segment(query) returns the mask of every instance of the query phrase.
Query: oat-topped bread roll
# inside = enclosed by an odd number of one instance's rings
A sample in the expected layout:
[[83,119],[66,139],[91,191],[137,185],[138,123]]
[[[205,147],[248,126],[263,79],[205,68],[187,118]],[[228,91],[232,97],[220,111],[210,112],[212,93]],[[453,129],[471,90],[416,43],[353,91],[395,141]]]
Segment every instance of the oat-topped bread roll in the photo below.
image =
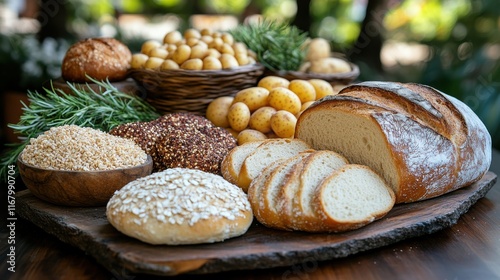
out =
[[248,200],[245,193],[238,187],[226,181],[220,176],[198,170],[181,168],[172,168],[164,171],[155,173],[131,182],[115,193],[108,203],[106,214],[109,221],[115,228],[124,234],[150,244],[163,244],[172,245],[210,243],[221,241],[244,234],[250,226],[253,220],[253,214]]
[[344,88],[338,95],[326,97],[316,102],[301,114],[297,122],[295,137],[301,139],[310,144],[316,149],[326,149],[335,151],[345,156],[350,162],[369,166],[383,177],[395,191],[397,204],[432,198],[468,185],[480,179],[487,171],[491,163],[491,137],[484,125],[474,112],[462,102],[435,89],[428,86],[410,83],[406,84],[389,82],[365,82]]
[[113,38],[89,38],[80,41],[71,46],[66,53],[62,63],[62,76],[64,80],[77,83],[90,82],[86,75],[98,80],[120,81],[125,79],[129,68],[132,56],[131,52],[128,47],[121,42]]

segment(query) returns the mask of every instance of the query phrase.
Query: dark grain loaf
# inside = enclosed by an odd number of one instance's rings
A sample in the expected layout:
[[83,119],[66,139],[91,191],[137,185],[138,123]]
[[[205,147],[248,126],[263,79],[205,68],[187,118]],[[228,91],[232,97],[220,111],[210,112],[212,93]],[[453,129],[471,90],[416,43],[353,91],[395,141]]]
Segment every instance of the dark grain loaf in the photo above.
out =
[[333,150],[347,157],[350,162],[368,165],[382,175],[395,191],[397,204],[432,198],[468,185],[480,179],[487,171],[491,163],[491,137],[484,125],[474,112],[462,102],[426,85],[385,82],[365,82],[344,88],[338,95],[324,98],[316,102],[308,109],[302,113],[297,122],[295,137],[304,140],[316,149],[326,149]]

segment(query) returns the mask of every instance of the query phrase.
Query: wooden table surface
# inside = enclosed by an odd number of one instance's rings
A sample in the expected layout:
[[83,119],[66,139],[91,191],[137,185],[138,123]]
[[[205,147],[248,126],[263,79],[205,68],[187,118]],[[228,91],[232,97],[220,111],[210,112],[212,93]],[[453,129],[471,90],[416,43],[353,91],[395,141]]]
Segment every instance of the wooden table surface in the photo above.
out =
[[[296,265],[271,269],[246,271],[235,271],[210,275],[168,277],[174,279],[364,279],[482,279],[500,279],[500,184],[498,180],[485,197],[481,199],[451,227],[430,235],[409,239],[384,247],[360,253],[345,258],[319,262],[307,260]],[[62,242],[25,220],[17,219],[15,226],[15,272],[9,271],[8,257],[10,245],[7,243],[10,232],[7,226],[2,227],[0,233],[0,279],[123,279],[110,273],[90,256],[80,250]],[[490,170],[499,176],[500,172],[500,152],[493,150],[493,163]],[[125,279],[154,279],[154,277],[146,275],[131,275]],[[6,188],[2,188],[2,201],[6,201]],[[7,222],[6,210],[2,210],[2,219]],[[22,190],[18,181],[16,191]],[[7,208],[6,203],[2,202],[3,207]]]

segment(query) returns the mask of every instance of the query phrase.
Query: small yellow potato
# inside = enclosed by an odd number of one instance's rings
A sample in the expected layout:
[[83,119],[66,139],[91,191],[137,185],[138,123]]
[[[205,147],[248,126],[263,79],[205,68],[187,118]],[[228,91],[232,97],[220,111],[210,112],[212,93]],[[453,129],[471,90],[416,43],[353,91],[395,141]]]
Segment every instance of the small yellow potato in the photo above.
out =
[[188,45],[182,44],[181,46],[180,44],[174,52],[172,58],[176,63],[180,65],[185,61],[189,59],[191,54],[191,49]]
[[164,37],[163,40],[164,45],[165,44],[174,44],[183,39],[183,37],[181,33],[178,31],[176,30],[168,32]]
[[222,34],[222,33],[218,31],[213,31],[211,36],[214,38],[221,38]]
[[306,54],[306,60],[311,61],[319,59],[326,58],[330,57],[331,52],[331,48],[330,44],[326,39],[322,38],[314,38],[309,42],[308,47]]
[[248,59],[249,61],[248,62],[249,66],[251,64],[255,64],[256,62],[256,60],[252,57],[249,56]]
[[281,87],[277,87],[270,90],[268,98],[268,104],[277,110],[285,110],[293,114],[297,114],[300,110],[302,104],[298,96],[292,91],[287,88]]
[[272,131],[271,124],[271,117],[278,111],[274,108],[269,106],[265,106],[258,109],[254,112],[251,115],[249,122],[249,128],[257,130],[263,133],[268,133]]
[[180,66],[174,61],[170,59],[167,59],[161,64],[160,69],[163,70],[176,70],[180,68]]
[[149,69],[159,69],[162,64],[164,61],[165,60],[160,58],[154,57],[149,57],[147,61],[145,63],[144,68]]
[[204,28],[200,30],[200,34],[203,36],[210,36],[211,38],[212,32],[211,30],[207,28]]
[[288,88],[290,82],[286,79],[281,77],[275,76],[266,76],[259,81],[258,84],[259,87],[263,87],[269,90],[270,90],[276,87],[281,87]]
[[183,38],[183,39],[175,43],[175,45],[179,46],[182,45],[186,44],[186,39]]
[[263,133],[259,131],[251,129],[245,129],[239,133],[237,137],[237,141],[238,145],[241,145],[248,142],[257,141],[261,141],[267,139],[267,136]]
[[211,48],[217,49],[218,50],[224,43],[222,39],[220,38],[214,38],[212,42],[208,43],[208,47]]
[[249,57],[254,58],[252,59],[257,59],[257,54],[252,50],[248,49],[247,53]]
[[222,68],[222,64],[218,58],[211,56],[206,56],[203,60],[203,70],[221,70]]
[[177,49],[177,45],[173,44],[169,44],[166,46],[166,50],[170,53],[172,53]]
[[290,81],[288,88],[289,89],[295,93],[299,98],[301,102],[302,103],[303,103],[316,100],[316,92],[314,86],[306,80],[299,79],[295,79],[295,80]]
[[235,95],[233,103],[240,102],[245,103],[251,112],[252,112],[268,104],[268,100],[269,92],[267,89],[260,87],[251,87],[239,91]]
[[200,39],[198,38],[189,38],[187,39],[186,40],[186,44],[191,47],[192,47],[199,43],[200,41]]
[[232,46],[233,50],[235,54],[240,54],[238,53],[246,54],[248,57],[248,50],[245,44],[241,42],[235,42]]
[[203,66],[203,62],[201,59],[197,58],[192,58],[194,59],[189,59],[182,63],[180,66],[181,69],[190,70],[202,70]]
[[149,53],[148,55],[151,57],[156,57],[164,59],[166,59],[168,55],[169,54],[167,50],[162,47],[157,47],[159,48],[152,49]]
[[198,40],[202,36],[199,30],[192,28],[190,28],[184,31],[184,38],[186,39],[193,38],[197,38]]
[[311,65],[311,62],[309,61],[305,61],[307,62],[302,63],[299,68],[298,70],[299,72],[303,72],[305,73],[309,72],[309,69]]
[[196,45],[192,47],[191,48],[191,52],[190,59],[197,58],[203,59],[207,54],[207,49],[205,46],[201,45]]
[[250,61],[248,55],[245,53],[237,53],[234,55],[240,66],[249,64]]
[[221,57],[221,53],[217,50],[213,48],[209,48],[207,51],[207,56],[211,56],[216,58],[220,58]]
[[242,102],[236,102],[231,105],[228,111],[228,115],[227,116],[229,124],[232,129],[236,131],[241,131],[248,127],[249,120],[251,115],[250,111],[247,105]]
[[144,67],[146,62],[147,61],[149,57],[145,54],[141,53],[137,53],[132,55],[131,64],[131,68],[135,69],[139,69]]
[[222,64],[222,67],[223,69],[227,69],[237,67],[239,66],[238,62],[235,57],[229,54],[221,54],[221,57],[219,58]]
[[320,79],[310,79],[309,82],[315,88],[316,94],[316,100],[320,99],[328,95],[332,95],[336,94],[331,84],[328,82],[324,80]]
[[232,136],[236,139],[237,139],[239,132],[232,129],[233,128],[227,127],[229,128],[224,128],[229,132],[230,132]]
[[214,38],[212,36],[208,35],[203,35],[200,40],[203,42],[205,42],[208,46],[212,41],[213,43]]
[[225,43],[219,48],[217,49],[223,54],[229,54],[233,56],[235,55],[233,54],[235,54],[233,49],[230,44]]
[[273,131],[278,137],[285,138],[291,138],[294,136],[297,119],[295,115],[285,110],[279,110],[272,116],[271,121],[271,126]]
[[163,45],[159,42],[154,40],[149,40],[145,42],[141,45],[141,53],[145,54],[149,54],[149,52],[153,49],[161,47]]
[[338,58],[331,57],[329,58],[325,58],[317,60],[311,61],[311,65],[309,69],[309,72],[314,73],[321,73],[326,74],[337,73],[350,72],[351,70],[351,66],[345,60]]
[[225,128],[229,128],[229,122],[227,117],[229,109],[233,102],[234,98],[231,96],[222,96],[224,97],[219,97],[210,102],[206,110],[206,118],[212,122],[216,126]]
[[223,34],[222,32],[221,38],[223,41],[224,42],[230,45],[232,45],[234,42],[234,38],[231,34],[224,32]]

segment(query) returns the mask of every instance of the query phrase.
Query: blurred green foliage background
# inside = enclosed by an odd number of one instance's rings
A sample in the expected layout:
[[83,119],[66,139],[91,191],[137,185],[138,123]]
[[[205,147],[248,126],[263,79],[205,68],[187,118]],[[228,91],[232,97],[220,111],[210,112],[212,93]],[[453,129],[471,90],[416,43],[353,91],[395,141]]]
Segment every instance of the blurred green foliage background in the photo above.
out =
[[[241,23],[247,15],[258,13],[270,18],[287,21],[307,31],[311,37],[322,37],[331,41],[334,51],[342,53],[361,67],[360,81],[371,80],[380,80],[423,83],[459,98],[472,108],[484,122],[494,139],[494,147],[500,148],[500,12],[498,0],[388,0],[381,1],[357,0],[204,0],[191,1],[173,0],[119,0],[113,1],[87,0],[43,1],[41,11],[51,15],[45,19],[55,24],[44,24],[38,34],[19,34],[2,30],[0,34],[0,54],[1,72],[0,91],[8,88],[27,89],[39,86],[43,80],[57,77],[61,54],[73,42],[83,37],[111,34],[125,42],[133,51],[137,51],[144,40],[142,36],[127,36],[117,24],[118,16],[129,14],[145,15],[153,23],[169,17],[176,19],[177,29],[189,28],[191,15],[198,14],[235,15]],[[59,3],[57,10],[44,10],[43,4]],[[13,1],[0,0],[6,6]],[[14,86],[11,81],[19,81]]]

